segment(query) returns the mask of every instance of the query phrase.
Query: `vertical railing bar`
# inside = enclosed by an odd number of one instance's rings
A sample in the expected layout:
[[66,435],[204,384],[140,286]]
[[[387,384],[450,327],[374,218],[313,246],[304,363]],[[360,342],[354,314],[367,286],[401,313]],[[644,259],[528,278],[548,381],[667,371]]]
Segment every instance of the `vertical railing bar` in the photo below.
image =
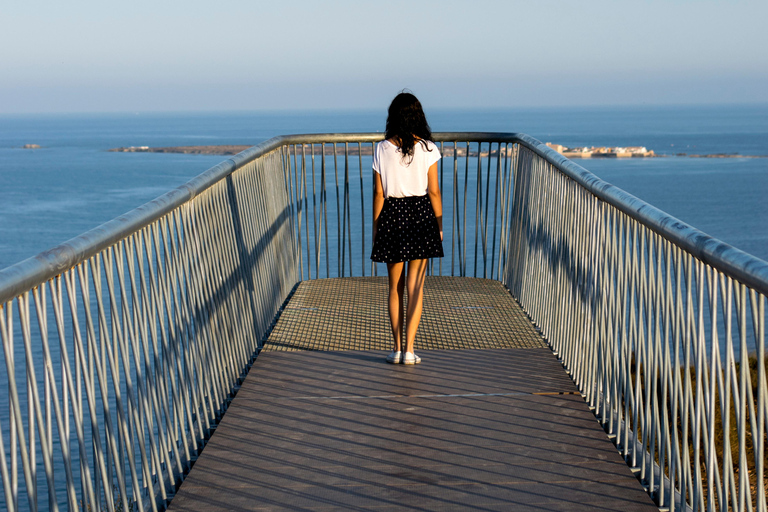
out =
[[[364,191],[363,174],[362,151],[362,142],[357,142],[358,150],[359,169],[360,177],[361,213],[365,211],[365,203],[364,199],[365,195]],[[362,276],[365,277],[365,262],[366,258],[365,239],[366,235],[365,224],[365,214],[360,214],[361,224],[361,266]],[[351,251],[350,253],[350,260],[351,258]]]
[[[295,201],[297,205],[297,209],[298,229],[296,235],[296,239],[298,243],[299,268],[301,269],[300,278],[304,281],[304,273],[303,250],[301,233],[302,235],[302,214],[304,211],[301,195],[302,172],[301,174],[297,163],[298,153],[297,143],[292,145],[293,151],[295,186]],[[303,169],[303,159],[301,168]]]
[[[610,407],[608,428],[615,436],[616,443],[620,446],[624,441],[621,435],[622,411],[619,400],[624,382],[624,362],[623,351],[626,345],[625,317],[626,305],[626,279],[627,259],[626,232],[628,228],[628,218],[622,213],[617,212],[617,216],[613,242],[616,255],[615,259],[613,295],[613,326],[611,330],[612,344],[611,351],[613,356],[611,363],[611,395],[608,406]],[[566,231],[560,235],[563,240],[567,240],[570,236]],[[568,212],[567,198],[563,198],[562,204]]]
[[624,427],[621,433],[622,445],[622,456],[628,461],[630,454],[630,450],[634,451],[635,444],[634,439],[630,437],[630,433],[635,434],[631,431],[634,391],[632,383],[632,349],[634,338],[634,328],[636,320],[635,296],[637,288],[637,227],[634,219],[627,219],[624,242],[625,246],[625,258],[624,289],[623,294],[626,298],[626,309],[623,314],[621,322],[622,328],[623,357],[624,361],[623,377],[624,410],[623,408]]
[[305,235],[306,242],[307,276],[310,281],[312,279],[311,264],[312,260],[310,252],[311,248],[309,229],[310,226],[308,216],[308,200],[306,158],[306,144],[302,143],[301,146],[301,180],[303,192],[303,207],[304,213]]
[[[461,239],[460,235],[461,229],[459,215],[459,201],[458,168],[458,142],[453,140],[453,180],[452,201],[453,203],[451,225],[451,276],[455,276],[456,252],[458,252],[458,258],[459,274],[461,271]],[[457,251],[454,249],[458,247]]]
[[[318,228],[316,192],[315,158],[315,144],[310,144],[311,173],[313,200],[313,221],[314,231],[315,253],[316,276],[319,277],[319,269],[321,249],[322,225],[322,219],[320,219],[320,232]],[[322,203],[321,205],[321,211],[322,209]]]
[[704,306],[705,293],[704,289],[705,267],[702,262],[697,261],[697,280],[698,286],[697,291],[698,307],[697,324],[698,334],[696,342],[696,392],[694,414],[695,421],[694,426],[694,456],[695,478],[695,494],[699,499],[699,509],[704,510],[704,492],[701,471],[702,420],[704,404],[703,388],[704,384],[704,363],[703,358],[705,354]]
[[661,393],[662,399],[660,410],[662,417],[661,425],[662,429],[660,445],[659,466],[659,497],[657,501],[661,506],[669,506],[669,502],[674,501],[674,486],[671,480],[668,490],[665,481],[665,473],[671,468],[672,454],[669,426],[670,422],[668,404],[669,387],[671,378],[670,342],[671,320],[674,314],[672,299],[673,295],[672,278],[673,244],[665,239],[663,248],[665,256],[664,288],[663,297],[664,301],[663,314],[664,318],[663,327],[663,340],[659,340],[662,350],[661,370],[662,374],[662,389]]
[[[732,315],[733,301],[733,280],[729,277],[721,276],[725,283],[721,285],[722,300],[725,310],[725,330],[726,362],[724,366],[724,387],[723,396],[724,404],[721,410],[723,432],[730,433],[730,416],[732,367],[735,367],[733,353]],[[729,495],[736,496],[732,462],[731,442],[723,442],[723,485],[721,509],[727,510],[729,501]]]
[[[16,411],[13,402],[9,401],[9,432],[10,444],[9,449],[10,455],[11,477],[12,479],[11,484],[12,492],[10,496],[14,508],[18,509],[19,503],[18,460],[20,456],[18,446],[18,424],[16,420]],[[12,307],[13,301],[10,301],[6,310],[7,318],[7,332],[5,328],[2,333],[8,337],[8,346],[13,348],[13,322]],[[13,349],[6,351],[3,344],[6,361],[6,371],[10,384],[10,379],[16,380],[15,372],[9,370],[13,365],[9,366],[8,361],[14,364],[15,360]],[[22,462],[22,472],[23,470],[23,460]],[[6,343],[5,338],[2,342]]]
[[507,225],[504,237],[505,245],[504,268],[503,273],[508,287],[511,284],[509,275],[513,268],[518,253],[517,248],[521,245],[519,237],[513,238],[516,233],[515,227],[517,223],[515,213],[517,211],[514,199],[516,195],[516,178],[520,161],[519,154],[519,149],[517,144],[512,144],[512,158],[509,159],[507,170],[507,206],[504,214],[506,219]]
[[[33,401],[38,399],[37,394],[33,395],[30,367],[34,370],[33,361],[26,357],[24,369],[26,378],[27,398],[27,412],[28,446],[30,461],[31,476],[35,485],[34,492],[36,502],[38,498],[38,489],[40,489],[38,482],[37,466],[36,433],[35,429],[37,416],[35,414]],[[21,307],[23,302],[26,302],[25,307],[29,310],[29,300],[27,296],[25,299],[16,299],[20,317],[19,322],[21,328],[23,347],[27,347],[26,346],[30,320],[28,313],[26,320],[21,318]],[[46,481],[49,474],[46,469]],[[40,438],[43,442],[44,438]],[[30,399],[31,396],[34,400]]]
[[341,248],[341,257],[340,264],[341,272],[340,277],[345,277],[346,269],[345,271],[346,254],[347,256],[346,247],[347,231],[348,227],[347,220],[348,197],[349,173],[348,143],[344,142],[344,165],[343,188],[343,192],[342,196],[343,204],[338,206],[341,210],[341,234],[339,240]]
[[[663,467],[662,457],[663,453],[660,438],[660,414],[658,401],[659,375],[662,364],[660,349],[661,349],[661,332],[663,304],[663,294],[664,290],[662,284],[664,253],[664,239],[658,234],[654,234],[656,251],[655,259],[656,269],[655,277],[653,281],[654,301],[652,309],[653,313],[653,334],[649,333],[649,339],[652,343],[653,354],[651,359],[652,363],[650,394],[651,398],[650,419],[652,436],[649,450],[652,461],[658,455],[659,461],[659,466]],[[656,472],[656,464],[651,462],[649,469],[649,479],[651,495],[659,497],[663,496],[663,474],[658,475],[660,490],[657,491]]]
[[322,149],[321,182],[322,197],[321,195],[322,213],[323,219],[325,223],[324,229],[325,237],[325,246],[326,268],[326,278],[330,278],[330,256],[329,252],[328,229],[327,206],[327,195],[326,152],[326,144],[322,143],[321,147]]
[[694,264],[692,256],[686,252],[684,265],[685,275],[685,316],[682,328],[684,349],[684,372],[682,396],[682,407],[683,413],[682,422],[683,428],[682,439],[683,453],[682,458],[684,465],[681,469],[681,483],[680,492],[684,503],[690,502],[691,506],[697,506],[692,488],[692,482],[691,461],[689,444],[690,424],[690,405],[692,401],[691,390],[691,335],[693,319],[693,268]]
[[468,176],[470,152],[470,142],[466,141],[465,164],[464,195],[464,208],[463,213],[464,221],[462,225],[463,231],[462,239],[464,240],[464,247],[459,249],[464,251],[460,259],[461,268],[460,277],[466,277],[466,249],[468,244],[466,240],[467,218],[468,182],[469,184]]
[[[440,178],[439,186],[442,199],[444,195],[444,142],[441,141],[439,150],[441,155],[439,168]],[[440,258],[438,264],[438,275],[442,276],[443,258]],[[434,274],[434,263],[433,265],[433,276]],[[444,215],[443,218],[444,221]]]
[[[378,270],[375,262],[371,261],[371,276],[374,277],[378,276]],[[375,180],[375,172],[371,166],[371,188],[369,192],[373,195],[373,192]],[[372,160],[375,154],[375,150],[376,142],[370,142],[371,150]],[[373,225],[373,220],[372,209],[370,213],[371,217],[371,225]],[[367,215],[369,213],[363,212],[363,215]],[[372,243],[373,245],[373,238]]]
[[[490,178],[493,149],[493,142],[488,142],[488,151],[486,177],[485,186],[484,215],[482,240],[483,260],[483,278],[488,278],[492,273],[488,275],[487,267],[488,253],[488,249],[489,201],[489,197],[491,185]],[[498,147],[500,151],[500,143],[497,143]],[[491,252],[491,257],[494,255]],[[498,187],[498,182],[496,186]]]
[[[297,229],[295,220],[297,211],[294,196],[293,188],[294,190],[291,168],[290,150],[288,145],[283,145],[280,149],[281,166],[283,171],[283,176],[287,197],[288,197],[287,206],[290,212],[289,219],[290,232],[292,233],[291,240],[294,257],[297,253],[296,230]],[[296,257],[294,260],[298,260]]]
[[[758,434],[756,420],[757,416],[755,408],[755,398],[752,389],[752,384],[753,380],[751,374],[746,331],[746,323],[747,313],[750,304],[752,307],[752,324],[757,342],[757,305],[752,299],[747,304],[747,298],[752,298],[752,289],[747,293],[747,288],[745,285],[744,300],[741,305],[744,311],[745,336],[742,340],[742,370],[746,364],[746,380],[750,383],[746,387],[746,393],[745,397],[748,409],[749,424],[753,457],[757,456],[757,448],[760,442],[756,440]],[[750,492],[747,500],[748,510],[752,511],[752,498],[750,476],[747,468],[746,485]],[[755,458],[755,471],[757,471],[760,461]],[[756,361],[759,369],[760,362]],[[758,390],[760,389],[758,379]]]
[[474,264],[473,277],[477,277],[478,257],[478,242],[479,232],[483,230],[483,226],[481,214],[482,212],[482,142],[478,142],[477,151],[477,178],[475,200],[476,198],[475,213],[474,246]]
[[[635,361],[634,394],[633,401],[634,409],[632,415],[633,420],[632,427],[636,440],[640,442],[638,438],[641,432],[642,403],[641,396],[642,391],[641,380],[641,369],[645,363],[642,350],[644,337],[643,322],[643,305],[646,294],[646,281],[645,277],[647,242],[647,230],[642,226],[639,235],[639,246],[637,250],[637,269],[635,279],[637,284],[636,303],[632,305],[633,311],[637,309],[637,314],[633,324],[633,333],[635,345]],[[633,444],[631,463],[631,467],[637,467],[639,455]]]
[[[51,360],[51,365],[48,369],[44,363],[43,370],[43,383],[44,391],[43,404],[42,408],[45,414],[41,416],[44,428],[41,432],[40,437],[40,443],[47,443],[47,449],[52,461],[54,456],[52,420],[53,406],[51,402],[51,388],[56,379],[51,379],[53,373],[48,371],[53,369],[53,364]],[[46,301],[46,288],[44,283],[39,288],[33,289],[33,299],[35,299],[35,309],[39,327],[41,340],[48,341],[48,323]],[[48,489],[49,505],[49,509],[59,508],[56,502],[56,489]],[[38,296],[40,303],[38,305]]]
[[338,171],[338,150],[337,145],[334,141],[333,145],[334,167],[336,198],[337,228],[337,276],[343,276],[342,247],[343,247],[342,226],[342,219],[341,215],[342,205],[339,194]]
[[[675,327],[673,340],[674,346],[674,365],[672,405],[672,425],[674,457],[670,466],[670,481],[673,488],[675,488],[676,476],[680,479],[677,487],[681,489],[681,495],[680,502],[681,508],[685,508],[684,481],[684,473],[682,467],[682,455],[680,445],[680,439],[678,419],[679,415],[680,402],[686,403],[682,396],[681,379],[680,344],[682,340],[681,336],[684,328],[683,293],[682,288],[684,277],[684,260],[685,256],[679,248],[674,248],[676,261],[675,282]],[[670,496],[670,512],[675,512],[676,500]]]
[[[351,278],[353,275],[352,258],[353,260],[352,251],[351,220],[350,188],[349,163],[349,143],[345,142],[344,197],[344,209],[346,213],[344,234],[347,239],[349,259],[349,274]],[[342,250],[342,267],[345,259],[345,254]],[[342,271],[342,277],[344,277],[344,272]]]
[[[653,313],[655,285],[654,262],[654,253],[657,245],[655,233],[648,230],[645,249],[647,255],[642,267],[644,277],[643,282],[644,289],[643,293],[645,317],[640,325],[642,360],[644,364],[642,374],[642,389],[645,395],[640,412],[640,424],[642,432],[641,442],[643,454],[651,451],[652,434],[651,430],[652,426],[651,408],[652,402],[652,381],[653,363],[651,356],[654,317]],[[642,456],[641,465],[641,473],[643,481],[650,485],[652,466],[646,458]]]
[[708,511],[714,512],[717,483],[715,481],[714,469],[716,468],[715,449],[715,397],[718,369],[716,365],[719,348],[717,329],[717,310],[718,286],[717,271],[713,268],[709,267],[706,272],[707,276],[709,296],[710,322],[711,333],[710,344],[710,361],[707,404],[707,439],[706,462],[708,507]]
[[[502,146],[500,141],[497,145],[497,156],[496,175],[494,195],[493,222],[493,230],[491,239],[492,243],[492,246],[490,254],[491,264],[491,268],[488,277],[492,279],[494,272],[494,267],[496,255],[496,243],[498,216],[498,208],[499,198],[503,191],[502,164]],[[501,264],[500,255],[499,256],[499,268],[501,268]],[[499,242],[499,248],[501,252],[501,242]],[[506,145],[504,151],[506,155]]]
[[738,430],[739,460],[739,495],[738,510],[745,510],[745,503],[752,500],[746,495],[749,487],[746,451],[746,435],[747,391],[748,387],[747,378],[749,368],[746,339],[746,287],[739,283],[738,288],[737,311],[739,315],[740,365],[739,400],[740,408],[737,419],[739,423]]

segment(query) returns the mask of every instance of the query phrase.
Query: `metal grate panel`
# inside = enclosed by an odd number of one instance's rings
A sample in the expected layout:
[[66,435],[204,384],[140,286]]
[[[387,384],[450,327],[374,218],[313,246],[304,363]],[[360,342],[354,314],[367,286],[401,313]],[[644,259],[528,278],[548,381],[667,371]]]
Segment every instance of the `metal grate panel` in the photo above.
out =
[[[264,350],[390,350],[392,341],[387,309],[387,281],[385,277],[320,279],[302,282],[285,308],[264,346]],[[415,343],[416,350],[444,349],[537,348],[545,348],[546,344],[530,320],[517,302],[497,280],[455,277],[426,277],[423,315]]]

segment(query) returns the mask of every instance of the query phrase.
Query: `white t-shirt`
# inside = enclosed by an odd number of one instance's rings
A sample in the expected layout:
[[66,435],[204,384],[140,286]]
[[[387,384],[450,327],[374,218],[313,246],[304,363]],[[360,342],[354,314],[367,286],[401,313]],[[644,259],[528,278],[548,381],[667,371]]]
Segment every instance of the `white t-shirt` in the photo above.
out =
[[385,139],[376,145],[373,157],[373,170],[380,174],[385,198],[396,197],[422,196],[428,193],[428,181],[427,174],[430,167],[442,158],[436,144],[426,140],[427,150],[421,141],[417,141],[414,147],[413,160],[408,164],[403,160],[400,148]]

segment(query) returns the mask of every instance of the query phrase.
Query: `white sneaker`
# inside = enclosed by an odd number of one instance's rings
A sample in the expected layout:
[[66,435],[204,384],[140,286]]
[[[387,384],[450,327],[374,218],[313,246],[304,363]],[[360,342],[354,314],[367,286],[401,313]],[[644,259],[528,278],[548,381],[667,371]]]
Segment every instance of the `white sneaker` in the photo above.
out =
[[401,361],[402,352],[400,351],[394,352],[396,351],[393,351],[387,356],[386,361],[389,363],[395,364],[399,364]]
[[418,364],[421,362],[421,358],[414,353],[408,352],[406,352],[403,358],[403,364]]

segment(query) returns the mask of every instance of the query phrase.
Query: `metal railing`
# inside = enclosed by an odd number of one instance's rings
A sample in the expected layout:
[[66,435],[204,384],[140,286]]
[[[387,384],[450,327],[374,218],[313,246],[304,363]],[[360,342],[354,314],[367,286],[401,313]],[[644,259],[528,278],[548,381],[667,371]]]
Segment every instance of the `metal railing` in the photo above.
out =
[[100,510],[162,510],[215,427],[252,360],[262,338],[283,301],[298,280],[292,224],[282,151],[262,145],[217,166],[185,185],[144,206],[49,251],[0,272],[0,334],[5,360],[1,373],[0,418],[0,459],[6,510]]
[[765,429],[768,395],[765,372],[765,304],[768,291],[768,264],[712,238],[608,184],[528,137],[522,137],[516,168],[511,235],[515,242],[503,281],[537,323],[610,436],[658,504],[665,509],[765,511]]
[[[376,275],[380,268],[370,263],[371,152],[381,133],[281,136],[249,149],[156,200],[60,246],[0,272],[0,334],[6,363],[0,367],[0,464],[7,509],[163,510],[220,419],[287,297],[299,280],[323,277]],[[764,355],[768,264],[708,237],[602,181],[535,140],[522,134],[442,133],[435,136],[443,156],[438,170],[444,205],[445,258],[431,262],[429,273],[501,279],[538,325],[621,452],[660,505],[671,509],[766,510],[764,481],[766,390]]]

